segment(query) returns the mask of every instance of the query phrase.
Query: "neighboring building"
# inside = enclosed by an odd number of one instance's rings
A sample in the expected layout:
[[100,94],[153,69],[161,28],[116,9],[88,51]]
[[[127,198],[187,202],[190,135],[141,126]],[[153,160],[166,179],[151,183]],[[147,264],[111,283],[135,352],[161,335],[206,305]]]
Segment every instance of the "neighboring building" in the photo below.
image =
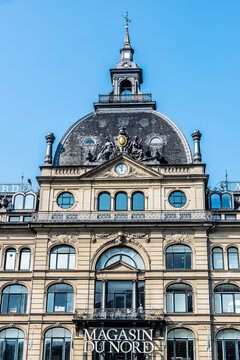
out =
[[150,94],[141,94],[142,72],[134,60],[127,27],[120,62],[111,70],[112,92],[107,95],[100,95],[93,112],[79,120],[68,130],[60,141],[52,162],[53,133],[46,135],[47,151],[38,181],[40,188],[39,193],[30,190],[4,187],[0,195],[1,308],[0,323],[0,359],[17,360],[23,359],[66,360],[88,359],[103,360],[151,359],[158,360],[204,360],[208,359],[239,360],[240,341],[240,297],[239,247],[240,239],[240,188],[228,190],[228,183],[217,191],[210,191],[207,187],[208,178],[201,160],[199,131],[193,131],[194,149],[193,157],[185,136],[173,121],[156,111],[156,105]]

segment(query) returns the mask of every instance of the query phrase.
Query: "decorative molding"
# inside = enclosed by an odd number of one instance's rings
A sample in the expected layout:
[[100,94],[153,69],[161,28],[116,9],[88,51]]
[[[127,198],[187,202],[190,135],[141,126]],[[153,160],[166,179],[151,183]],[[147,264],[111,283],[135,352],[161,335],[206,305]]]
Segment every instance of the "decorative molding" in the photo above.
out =
[[167,243],[173,242],[184,243],[188,243],[193,244],[193,233],[175,232],[171,232],[173,233],[165,234],[164,233],[163,240]]
[[76,233],[57,233],[55,234],[50,234],[49,237],[49,241],[52,243],[76,243],[79,237],[80,236]]
[[61,326],[61,322],[56,322],[55,325],[55,327],[60,327]]
[[178,323],[176,326],[176,328],[182,328],[183,327],[183,323]]
[[128,165],[128,171],[126,174],[119,176],[115,171],[115,166],[114,166],[110,169],[101,173],[99,173],[99,177],[106,178],[130,178],[138,176],[139,177],[150,177],[148,176],[150,175],[143,171],[138,171],[140,170],[136,168]]
[[6,326],[9,328],[15,327],[14,326],[14,324],[15,323],[11,322]]

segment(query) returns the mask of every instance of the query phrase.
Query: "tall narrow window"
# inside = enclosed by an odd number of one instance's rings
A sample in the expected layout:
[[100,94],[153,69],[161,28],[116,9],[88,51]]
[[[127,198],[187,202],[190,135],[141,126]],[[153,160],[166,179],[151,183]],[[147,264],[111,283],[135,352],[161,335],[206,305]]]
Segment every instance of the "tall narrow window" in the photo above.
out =
[[15,196],[14,199],[14,208],[15,210],[19,210],[23,209],[24,203],[24,196],[21,194],[19,194]]
[[14,248],[10,248],[6,250],[5,257],[5,267],[4,265],[5,270],[15,270],[16,256],[16,250]]
[[115,210],[120,211],[126,211],[128,208],[128,201],[127,194],[123,192],[121,192],[117,194],[115,198]]
[[222,208],[231,208],[232,206],[231,195],[226,193],[222,195]]
[[27,301],[27,289],[25,286],[19,285],[11,285],[4,288],[2,293],[1,312],[2,313],[26,313]]
[[55,284],[51,286],[50,286],[48,290],[47,308],[47,312],[72,312],[73,310],[73,287],[67,284]]
[[167,337],[167,360],[178,360],[183,359],[194,360],[195,356],[194,355],[194,336],[193,332],[187,329],[176,329],[169,331]]
[[186,284],[172,284],[174,285],[170,285],[167,289],[167,312],[173,312],[177,313],[186,312],[193,312],[193,294],[191,286],[190,286]]
[[27,209],[33,209],[34,207],[34,202],[35,198],[33,194],[27,194],[25,197],[25,201],[24,208]]
[[98,210],[101,211],[107,211],[111,210],[111,198],[109,193],[105,192],[103,193],[101,193],[98,198]]
[[24,335],[23,331],[20,330],[15,328],[10,328],[12,329],[7,329],[0,332],[0,359],[7,360],[23,360],[23,351],[24,339]]
[[70,360],[71,344],[71,335],[70,331],[64,328],[54,328],[49,330],[45,333],[44,348],[44,355],[43,359],[46,360]]
[[231,269],[238,269],[239,267],[239,258],[238,249],[234,247],[230,247],[232,248],[228,248],[228,268]]
[[221,208],[220,195],[215,193],[216,194],[212,194],[210,198],[211,204],[211,208],[215,209],[220,208]]
[[31,253],[30,249],[26,248],[25,248],[21,250],[20,254],[20,258],[19,269],[22,270],[29,270],[30,268]]
[[214,248],[212,253],[213,257],[213,269],[222,269],[224,268],[223,257],[223,252],[222,248],[218,247],[217,247],[215,248]]
[[167,248],[166,253],[166,268],[169,269],[191,269],[192,265],[192,252],[190,247],[185,245],[172,245]]
[[144,194],[140,192],[135,192],[132,197],[132,210],[135,211],[144,210]]
[[214,293],[215,313],[240,313],[240,290],[238,286],[230,284],[223,284],[217,286],[214,291]]
[[217,360],[239,360],[240,358],[240,331],[232,329],[228,329],[220,331],[217,334]]
[[74,269],[75,267],[75,250],[73,247],[65,245],[60,245],[53,248],[52,248],[50,256],[50,269]]

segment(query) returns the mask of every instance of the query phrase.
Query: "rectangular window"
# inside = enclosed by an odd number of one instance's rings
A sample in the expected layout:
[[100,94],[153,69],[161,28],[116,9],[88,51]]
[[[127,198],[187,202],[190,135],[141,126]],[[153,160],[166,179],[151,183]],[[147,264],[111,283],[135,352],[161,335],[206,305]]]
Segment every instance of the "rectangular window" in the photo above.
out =
[[236,214],[226,214],[225,216],[225,220],[236,220]]
[[213,214],[213,220],[217,220],[217,221],[221,220],[221,215],[219,214]]
[[20,220],[20,216],[9,216],[9,222],[19,222]]
[[30,216],[24,216],[24,222],[28,222],[32,221],[32,217]]

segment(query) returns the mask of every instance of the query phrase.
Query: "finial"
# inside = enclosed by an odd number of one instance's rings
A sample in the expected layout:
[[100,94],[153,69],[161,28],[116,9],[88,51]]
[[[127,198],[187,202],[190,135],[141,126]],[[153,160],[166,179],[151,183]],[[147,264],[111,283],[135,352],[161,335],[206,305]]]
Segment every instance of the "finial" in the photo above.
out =
[[126,16],[122,16],[124,15],[121,16],[126,20],[126,31],[124,41],[124,45],[130,45],[130,41],[128,29],[128,24],[132,22],[131,21],[128,16],[128,11],[126,11]]
[[199,130],[194,130],[192,134],[192,136],[194,143],[194,154],[193,159],[194,163],[201,163],[202,158],[201,154],[200,145],[200,140],[202,135]]
[[47,165],[51,165],[52,163],[52,146],[55,139],[55,137],[53,133],[48,133],[45,138],[47,143],[47,148],[45,158],[44,164]]
[[128,11],[126,11],[126,16],[122,15],[122,16],[126,21],[126,29],[128,29],[128,23],[131,23],[131,21],[128,17]]

